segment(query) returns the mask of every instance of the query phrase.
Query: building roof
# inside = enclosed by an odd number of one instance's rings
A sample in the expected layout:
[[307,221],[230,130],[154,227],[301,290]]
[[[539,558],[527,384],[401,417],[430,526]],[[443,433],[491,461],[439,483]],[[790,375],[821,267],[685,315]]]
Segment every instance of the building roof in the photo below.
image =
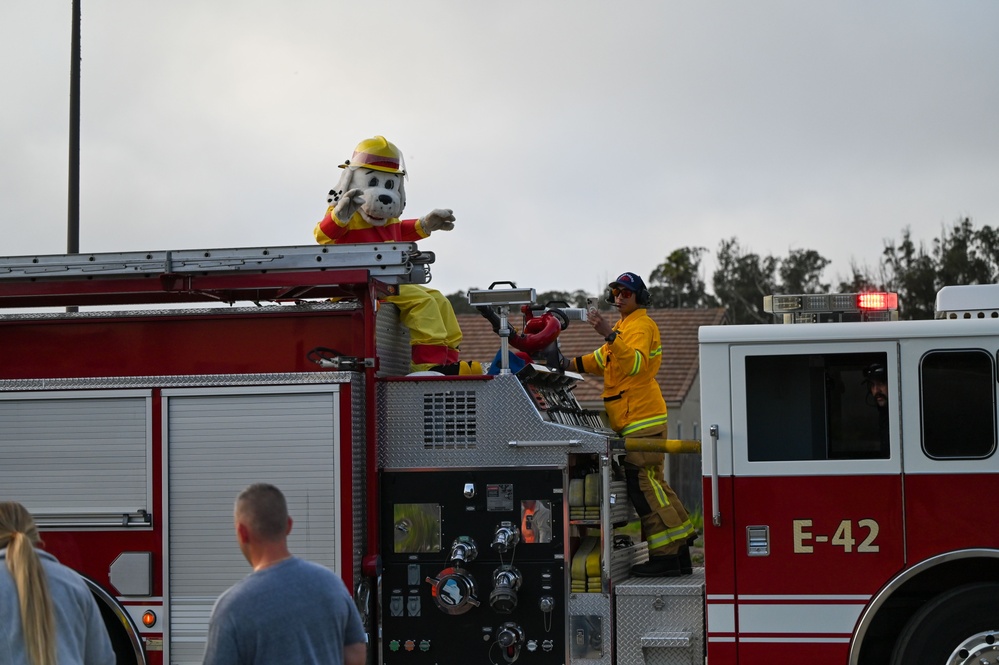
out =
[[[648,314],[660,328],[663,346],[663,361],[657,378],[667,404],[681,404],[689,392],[698,373],[698,327],[706,325],[719,325],[727,322],[725,308],[695,309],[649,309]],[[463,336],[461,347],[461,359],[485,364],[492,361],[499,349],[500,341],[487,320],[479,314],[461,314],[457,316]],[[564,355],[571,357],[587,354],[597,348],[603,342],[588,323],[573,320],[560,336],[560,345]],[[574,390],[577,401],[584,404],[599,402],[603,386],[602,376],[586,375],[586,379]],[[522,328],[522,316],[518,312],[509,318],[518,329]],[[609,312],[614,321],[617,317],[615,312]]]

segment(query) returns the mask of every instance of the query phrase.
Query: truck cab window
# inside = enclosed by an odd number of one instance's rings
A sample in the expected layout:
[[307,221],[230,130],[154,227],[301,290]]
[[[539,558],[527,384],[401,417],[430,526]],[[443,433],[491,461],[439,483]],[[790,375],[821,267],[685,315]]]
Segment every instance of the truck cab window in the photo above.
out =
[[890,386],[886,376],[887,358],[885,353],[853,353],[849,354],[819,354],[752,356],[746,358],[746,387],[749,461],[788,461],[842,459],[885,459],[889,457],[888,412],[890,401],[880,404],[871,385],[875,378]]
[[982,350],[933,351],[923,357],[920,368],[920,386],[922,441],[923,451],[930,457],[938,459],[983,458],[992,455],[996,448],[995,396],[996,381],[992,354]]

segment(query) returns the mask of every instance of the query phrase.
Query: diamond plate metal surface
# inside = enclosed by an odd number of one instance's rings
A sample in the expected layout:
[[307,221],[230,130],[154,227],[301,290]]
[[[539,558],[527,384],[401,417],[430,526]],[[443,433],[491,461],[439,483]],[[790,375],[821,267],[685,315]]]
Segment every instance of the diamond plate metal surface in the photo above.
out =
[[[481,466],[523,466],[528,465],[565,466],[568,453],[606,452],[609,443],[605,433],[545,421],[532,402],[519,379],[511,374],[471,379],[424,377],[384,381],[377,385],[377,414],[379,467],[388,469],[437,468]],[[511,446],[511,441],[520,442],[521,446]]]
[[411,353],[410,348],[410,336],[408,328],[399,322],[399,309],[391,303],[380,302],[375,317],[375,340],[379,364],[376,376],[404,376],[409,373]]
[[[568,611],[570,626],[574,625],[578,628],[575,634],[570,632],[568,643],[570,654],[569,662],[573,665],[610,665],[612,661],[612,629],[611,599],[609,595],[601,593],[576,593],[569,596]],[[600,637],[578,630],[581,625],[587,623],[594,625],[593,620],[583,621],[586,617],[599,619]],[[593,646],[599,645],[600,658],[587,657],[581,654],[586,651],[593,655]],[[631,663],[618,659],[619,665]],[[578,618],[573,622],[573,616]]]
[[0,379],[0,392],[52,390],[154,388],[201,387],[219,387],[261,385],[347,383],[357,379],[358,374],[349,372],[312,372],[310,373],[268,373],[246,374],[137,376],[121,377],[92,377],[58,379]]
[[693,575],[676,578],[630,578],[619,583],[614,587],[617,622],[616,646],[618,663],[653,665],[683,665],[704,664],[704,568],[695,568]]
[[354,580],[362,580],[361,566],[367,539],[367,480],[366,467],[367,453],[365,406],[365,382],[364,375],[360,373],[352,373],[356,380],[351,384],[351,455],[353,486],[352,492],[353,538],[352,563]]

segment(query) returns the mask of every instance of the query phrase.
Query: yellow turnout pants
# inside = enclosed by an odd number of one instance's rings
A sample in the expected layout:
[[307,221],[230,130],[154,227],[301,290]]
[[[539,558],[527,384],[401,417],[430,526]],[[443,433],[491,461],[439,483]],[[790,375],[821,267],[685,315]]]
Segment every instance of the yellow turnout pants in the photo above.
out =
[[[642,536],[648,542],[650,557],[676,554],[687,539],[695,533],[687,512],[679,498],[664,478],[665,454],[653,452],[627,452],[624,459],[624,465],[629,497],[641,519]],[[667,430],[666,424],[642,430],[628,438],[661,438]]]

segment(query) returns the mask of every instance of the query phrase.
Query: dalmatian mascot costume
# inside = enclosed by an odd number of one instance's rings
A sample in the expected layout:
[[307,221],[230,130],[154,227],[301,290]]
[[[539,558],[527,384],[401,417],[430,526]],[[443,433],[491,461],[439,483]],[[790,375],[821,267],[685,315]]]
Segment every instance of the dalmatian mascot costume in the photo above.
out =
[[[336,187],[330,190],[326,215],[314,228],[315,239],[322,244],[412,242],[420,240],[439,230],[449,231],[454,228],[455,217],[450,209],[435,209],[419,219],[400,220],[406,201],[404,183],[405,171],[402,154],[396,146],[381,136],[359,142],[350,160],[339,166],[343,171]],[[401,322],[409,328],[411,343],[411,371],[436,371],[445,374],[461,374],[476,373],[468,363],[459,363],[459,346],[462,336],[450,302],[438,291],[419,285],[403,284],[398,293],[385,299],[399,308]]]

